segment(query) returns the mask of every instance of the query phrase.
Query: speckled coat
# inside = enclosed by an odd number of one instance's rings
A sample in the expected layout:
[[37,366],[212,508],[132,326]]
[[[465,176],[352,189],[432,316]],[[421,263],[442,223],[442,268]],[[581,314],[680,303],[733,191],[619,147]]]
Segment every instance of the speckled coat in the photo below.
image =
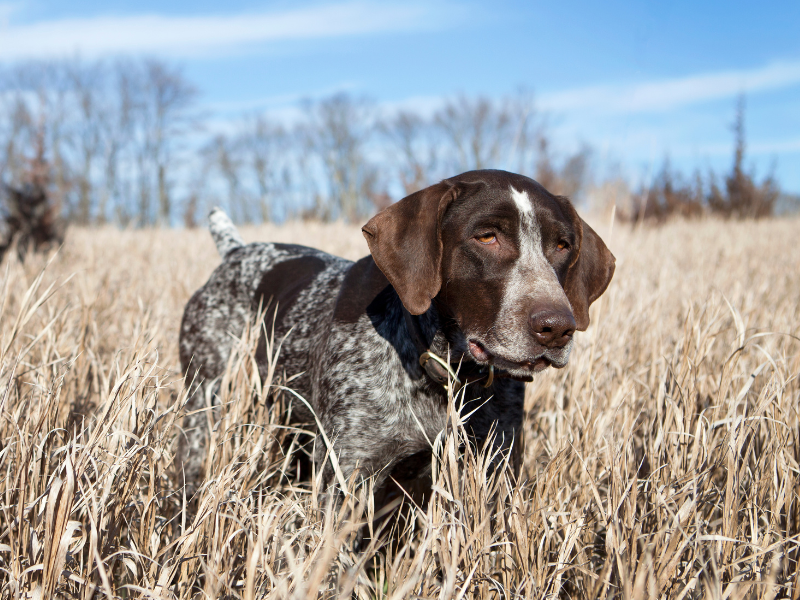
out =
[[[566,365],[572,345],[572,331],[588,324],[588,305],[604,291],[613,272],[613,256],[564,199],[553,196],[529,178],[498,171],[471,172],[414,194],[382,212],[363,228],[373,254],[354,263],[304,246],[268,243],[245,244],[222,211],[212,212],[210,228],[224,261],[187,304],[180,333],[180,357],[188,380],[211,383],[222,374],[234,342],[260,305],[276,307],[275,340],[285,337],[279,357],[279,370],[291,376],[302,373],[290,385],[309,403],[333,445],[345,479],[357,468],[363,476],[376,476],[377,488],[394,471],[401,480],[424,474],[425,455],[446,422],[448,398],[445,389],[426,375],[419,362],[420,351],[409,332],[403,308],[415,315],[428,348],[452,360],[497,365],[508,376],[496,378],[491,386],[467,385],[464,395],[470,416],[467,429],[479,444],[494,427],[496,444],[507,449],[518,436],[523,416],[524,380],[543,367]],[[203,459],[205,433],[199,418],[185,422],[187,440],[180,452],[189,478],[196,477]],[[566,322],[555,341],[536,330],[532,315],[549,314],[547,324]],[[327,484],[334,483],[330,461],[324,464],[325,444],[317,443],[315,458]],[[299,421],[314,422],[312,415],[296,402],[292,411]],[[256,356],[266,377],[265,344],[261,343]],[[191,410],[202,401],[196,392]]]

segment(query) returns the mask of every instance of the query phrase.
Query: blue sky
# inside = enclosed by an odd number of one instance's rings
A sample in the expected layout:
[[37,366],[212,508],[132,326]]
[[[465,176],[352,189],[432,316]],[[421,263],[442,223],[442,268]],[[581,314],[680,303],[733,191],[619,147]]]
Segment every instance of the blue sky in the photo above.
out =
[[773,167],[784,190],[800,192],[800,2],[568,2],[419,2],[415,1],[265,2],[240,1],[138,2],[79,0],[56,2],[0,0],[0,61],[68,56],[105,57],[117,54],[152,54],[179,62],[201,91],[201,103],[220,119],[242,110],[266,109],[288,116],[300,99],[345,90],[390,106],[402,105],[433,111],[443,98],[461,93],[501,97],[523,87],[534,92],[539,108],[547,113],[555,146],[566,152],[584,142],[594,146],[599,170],[619,167],[633,179],[659,166],[667,154],[680,169],[727,169],[731,161],[731,126],[737,94],[747,93],[748,161],[763,175]]

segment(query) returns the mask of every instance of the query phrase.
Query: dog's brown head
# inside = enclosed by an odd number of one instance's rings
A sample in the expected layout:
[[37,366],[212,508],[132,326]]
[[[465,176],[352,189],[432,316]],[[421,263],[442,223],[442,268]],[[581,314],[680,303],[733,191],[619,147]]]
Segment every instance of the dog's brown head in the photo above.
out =
[[561,368],[568,363],[574,330],[585,330],[589,323],[588,307],[605,291],[613,274],[616,260],[601,239],[579,216],[566,198],[554,196],[530,178],[502,171],[470,171],[410,195],[376,215],[362,228],[375,262],[393,286],[407,310],[413,314],[423,314],[434,300],[436,307],[455,320],[464,336],[456,350],[470,353],[479,364],[491,363],[517,377],[527,377],[549,365]]

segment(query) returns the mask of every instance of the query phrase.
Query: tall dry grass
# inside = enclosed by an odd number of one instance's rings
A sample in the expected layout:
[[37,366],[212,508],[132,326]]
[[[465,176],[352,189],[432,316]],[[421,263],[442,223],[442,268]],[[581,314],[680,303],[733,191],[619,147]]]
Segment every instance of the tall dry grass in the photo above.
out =
[[[292,436],[272,402],[276,381],[259,382],[252,360],[257,324],[244,334],[221,385],[222,409],[208,460],[210,480],[199,492],[194,512],[171,465],[185,394],[178,369],[177,330],[184,303],[220,261],[206,232],[72,230],[58,255],[2,264],[0,279],[0,597],[245,598],[355,597],[360,598],[767,598],[800,596],[796,575],[800,513],[798,500],[800,332],[800,220],[751,223],[700,222],[637,230],[601,231],[619,260],[613,285],[592,309],[592,326],[580,335],[569,367],[539,376],[528,388],[524,477],[514,483],[507,469],[489,469],[491,457],[461,444],[460,415],[452,408],[449,428],[435,441],[435,487],[429,506],[411,509],[404,519],[377,519],[368,487],[353,483],[340,512],[318,506],[314,483],[301,485],[287,477],[291,457],[282,452]],[[245,231],[245,238],[303,242],[354,258],[366,252],[357,227],[294,225]],[[362,522],[374,530],[363,538]]]

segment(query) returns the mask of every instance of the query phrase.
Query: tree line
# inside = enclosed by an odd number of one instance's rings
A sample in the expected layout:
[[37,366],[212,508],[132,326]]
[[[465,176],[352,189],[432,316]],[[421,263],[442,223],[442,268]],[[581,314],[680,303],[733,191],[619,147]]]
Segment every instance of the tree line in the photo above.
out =
[[[197,87],[176,66],[161,60],[143,59],[38,61],[9,66],[0,70],[0,181],[13,190],[32,185],[33,178],[46,188],[51,203],[68,221],[85,225],[112,222],[123,226],[196,225],[211,205],[223,205],[238,224],[298,218],[362,220],[393,200],[453,174],[472,169],[503,168],[530,175],[555,193],[581,198],[590,185],[591,150],[586,146],[570,154],[553,153],[545,116],[537,111],[532,95],[523,91],[501,99],[453,96],[432,112],[382,108],[366,98],[343,93],[301,102],[295,118],[279,120],[267,112],[247,112],[222,122],[200,107]],[[685,183],[667,165],[651,185],[640,189],[622,216],[631,220],[661,220],[676,213],[686,216],[712,211],[735,216],[764,216],[772,213],[779,190],[771,177],[759,184],[744,168],[743,103],[740,109],[734,168],[722,189],[713,177]]]
[[19,64],[0,71],[0,181],[18,188],[46,163],[48,191],[69,221],[81,224],[114,222],[126,226],[194,224],[211,204],[222,204],[239,224],[297,217],[358,221],[399,197],[455,173],[477,168],[500,167],[527,173],[565,193],[576,194],[586,183],[589,150],[554,159],[531,95],[523,93],[499,100],[458,96],[447,101],[431,115],[403,109],[388,112],[367,99],[344,93],[302,102],[293,123],[280,122],[265,112],[246,112],[219,128],[199,107],[197,89],[178,68],[153,58],[90,62],[75,60]]

